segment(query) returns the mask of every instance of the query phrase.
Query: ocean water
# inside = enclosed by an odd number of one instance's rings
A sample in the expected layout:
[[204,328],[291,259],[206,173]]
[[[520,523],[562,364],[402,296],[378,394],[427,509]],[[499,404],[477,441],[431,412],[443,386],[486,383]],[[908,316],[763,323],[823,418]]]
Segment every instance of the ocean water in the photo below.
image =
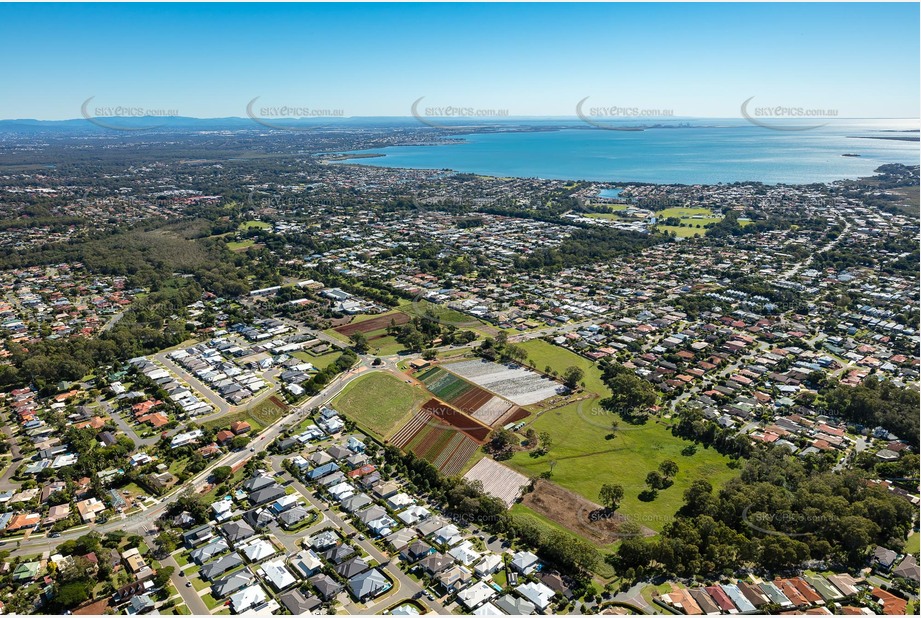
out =
[[[642,131],[612,131],[573,124],[560,130],[533,132],[474,133],[451,137],[458,141],[436,145],[398,146],[362,151],[384,156],[347,161],[366,165],[420,169],[445,169],[491,176],[586,180],[616,183],[638,182],[686,184],[749,181],[801,184],[867,176],[884,163],[919,164],[919,142],[862,138],[869,137],[918,137],[918,121],[869,120],[861,121],[831,121],[825,126],[799,131],[777,130],[756,126],[742,120],[697,120],[682,128],[652,128]],[[780,126],[792,127],[796,121],[787,121]]]

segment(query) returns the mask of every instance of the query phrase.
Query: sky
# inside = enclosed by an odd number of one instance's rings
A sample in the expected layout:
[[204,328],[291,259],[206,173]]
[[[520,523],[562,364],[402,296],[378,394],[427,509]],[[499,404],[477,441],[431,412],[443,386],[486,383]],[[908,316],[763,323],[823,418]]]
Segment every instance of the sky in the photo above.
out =
[[83,103],[93,96],[89,109],[121,107],[174,111],[182,117],[245,117],[247,104],[257,97],[256,109],[275,107],[341,111],[343,116],[409,116],[413,102],[424,96],[422,107],[455,107],[504,111],[510,116],[575,116],[577,102],[590,97],[584,105],[666,110],[677,116],[739,118],[741,103],[753,96],[752,104],[830,110],[849,118],[919,118],[919,3],[713,4],[524,4],[103,4],[0,4],[0,118],[78,119]]

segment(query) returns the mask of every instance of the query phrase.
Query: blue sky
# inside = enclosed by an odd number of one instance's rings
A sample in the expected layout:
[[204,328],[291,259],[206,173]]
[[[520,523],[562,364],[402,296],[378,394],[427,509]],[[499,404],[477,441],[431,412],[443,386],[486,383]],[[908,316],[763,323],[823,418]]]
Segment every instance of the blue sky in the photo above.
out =
[[0,4],[0,118],[79,118],[81,104],[93,95],[95,105],[177,110],[179,115],[202,117],[244,116],[247,102],[258,96],[260,105],[339,109],[347,116],[408,116],[412,102],[424,96],[426,105],[508,110],[510,116],[573,116],[577,102],[587,96],[593,105],[667,109],[680,116],[738,117],[741,103],[753,95],[757,104],[838,110],[839,117],[919,117],[919,7],[918,3],[724,4],[646,4],[66,4]]

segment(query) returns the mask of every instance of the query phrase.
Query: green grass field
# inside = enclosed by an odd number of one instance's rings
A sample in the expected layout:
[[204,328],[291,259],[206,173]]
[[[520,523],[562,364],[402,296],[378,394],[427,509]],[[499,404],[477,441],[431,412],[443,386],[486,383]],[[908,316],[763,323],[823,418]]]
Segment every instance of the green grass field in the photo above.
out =
[[291,356],[312,364],[319,369],[324,369],[337,360],[340,355],[340,352],[332,352],[316,356],[304,351],[294,351]]
[[921,535],[916,532],[910,535],[906,542],[904,551],[907,553],[916,554],[921,550]]
[[272,225],[266,222],[259,221],[253,220],[249,220],[240,224],[238,230],[259,229],[271,229]]
[[255,241],[251,239],[240,241],[231,241],[227,243],[227,248],[232,251],[240,251],[248,248],[254,245]]
[[426,398],[425,393],[420,389],[407,384],[390,374],[382,372],[373,372],[356,380],[347,386],[332,402],[334,408],[353,420],[362,428],[382,439],[390,435],[402,425],[401,420],[411,415]]
[[697,236],[703,236],[706,231],[704,228],[657,225],[656,230],[663,233],[674,232],[677,237],[686,238]]
[[254,435],[262,431],[266,426],[271,424],[283,415],[284,411],[267,398],[256,405],[252,408],[242,410],[202,424],[205,427],[216,430],[230,426],[233,422],[240,421],[245,421],[249,423],[251,427],[251,431],[249,435]]
[[447,326],[453,326],[460,330],[470,330],[482,336],[494,336],[496,329],[472,316],[425,300],[421,299],[400,306],[399,310],[413,317],[417,316],[422,317],[429,311],[433,312],[439,322]]
[[[625,495],[620,511],[638,523],[659,532],[683,503],[683,494],[697,478],[708,480],[717,488],[735,476],[736,472],[728,467],[729,459],[710,449],[699,448],[693,456],[685,456],[680,453],[690,443],[672,435],[664,421],[653,418],[643,425],[630,425],[620,420],[616,438],[608,439],[607,416],[594,416],[596,400],[588,400],[541,413],[535,420],[529,420],[527,424],[538,432],[547,431],[552,439],[552,447],[547,455],[535,458],[528,453],[518,453],[506,463],[533,478],[550,469],[549,461],[556,462],[550,480],[597,502],[600,485],[606,482],[619,484],[624,487]],[[541,370],[547,365],[561,373],[571,364],[585,370],[586,390],[599,398],[607,397],[610,393],[601,380],[600,369],[589,360],[542,340],[534,340],[521,344]],[[645,476],[667,458],[676,462],[680,468],[672,486],[659,492],[654,500],[647,502],[640,500],[639,495],[646,489]]]
[[[665,209],[656,213],[658,219],[673,218],[678,218],[685,227],[675,226],[659,225],[655,228],[661,232],[674,232],[676,236],[685,238],[697,235],[704,236],[705,230],[704,225],[721,221],[724,216],[713,213],[710,209],[703,207],[675,207]],[[702,226],[697,229],[697,225]]]
[[570,366],[575,366],[583,370],[585,374],[583,380],[586,384],[586,390],[596,394],[609,395],[606,387],[601,380],[601,373],[596,364],[590,360],[572,352],[541,339],[533,339],[520,344],[528,353],[528,358],[532,359],[536,368],[542,372],[548,365],[561,374]]

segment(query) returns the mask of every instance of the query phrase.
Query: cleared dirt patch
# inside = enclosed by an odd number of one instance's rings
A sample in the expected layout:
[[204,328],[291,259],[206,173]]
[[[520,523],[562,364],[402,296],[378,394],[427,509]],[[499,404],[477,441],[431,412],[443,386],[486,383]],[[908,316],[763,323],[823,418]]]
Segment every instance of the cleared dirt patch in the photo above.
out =
[[646,527],[637,525],[624,516],[616,513],[607,517],[603,508],[599,505],[544,479],[538,479],[532,492],[526,494],[522,500],[522,504],[590,541],[601,544],[609,544],[625,538],[637,536],[653,536],[656,532]]
[[395,325],[400,325],[410,322],[410,317],[406,314],[398,311],[397,313],[387,314],[364,320],[360,322],[348,324],[334,328],[335,331],[345,336],[350,336],[356,332],[367,333],[377,330],[388,328],[392,320]]

